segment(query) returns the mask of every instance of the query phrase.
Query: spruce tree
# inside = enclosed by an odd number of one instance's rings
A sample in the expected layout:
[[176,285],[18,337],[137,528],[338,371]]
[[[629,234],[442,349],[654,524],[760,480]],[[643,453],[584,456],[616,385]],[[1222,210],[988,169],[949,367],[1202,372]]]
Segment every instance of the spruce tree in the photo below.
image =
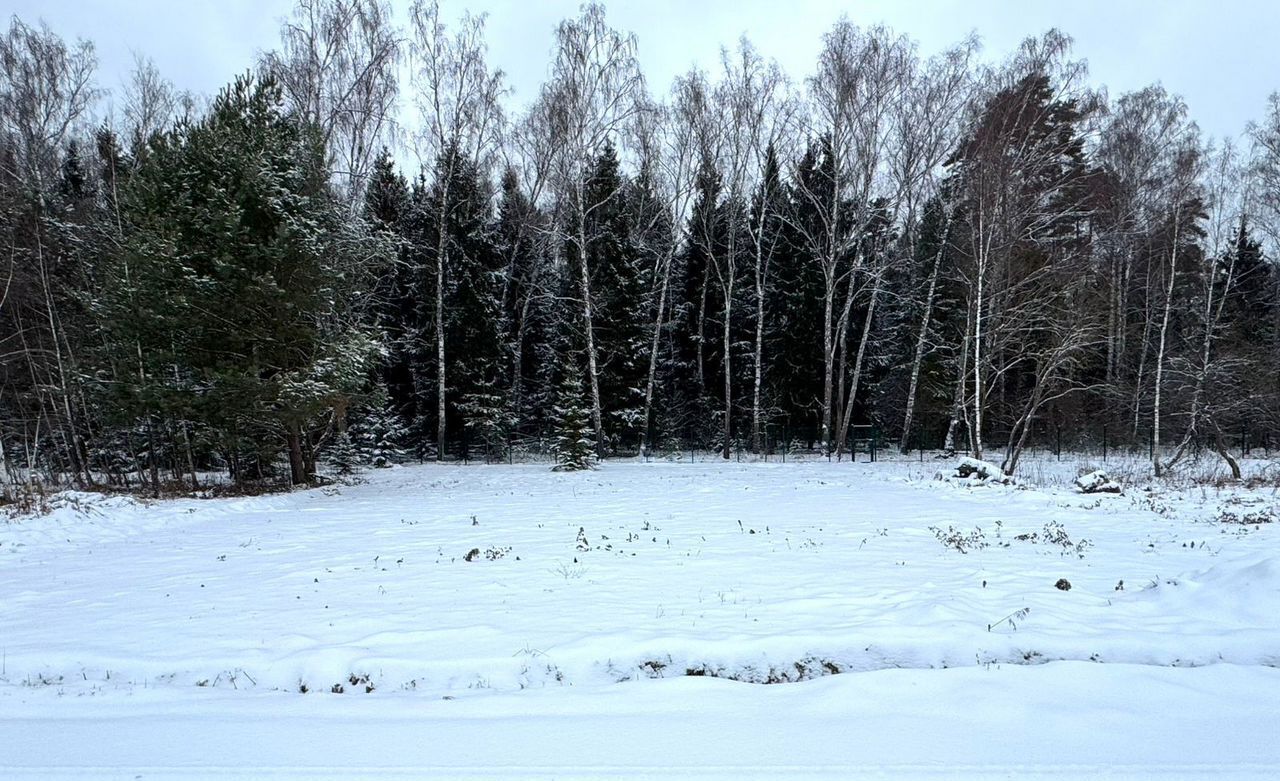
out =
[[355,453],[360,463],[378,468],[385,468],[404,461],[407,456],[405,445],[407,431],[385,386],[375,385],[353,417],[349,430]]
[[487,384],[478,384],[464,398],[459,406],[466,420],[466,426],[470,434],[469,442],[483,448],[486,458],[500,457],[506,452],[508,436],[515,425],[508,396],[496,382],[491,381]]
[[343,431],[336,438],[327,452],[325,460],[338,476],[349,476],[357,470],[361,462],[360,456],[349,431]]
[[412,262],[410,230],[416,217],[408,183],[396,170],[389,151],[385,151],[376,159],[365,197],[364,218],[373,233],[389,240],[394,247],[393,262],[382,269],[374,284],[373,295],[374,320],[379,331],[382,345],[382,358],[379,365],[379,383],[384,386],[396,415],[404,420],[414,420],[416,412],[412,362],[417,336],[417,297],[421,292],[418,280],[419,269]]
[[823,392],[823,295],[824,283],[822,267],[811,242],[801,237],[821,234],[823,222],[822,208],[831,188],[830,162],[825,141],[814,141],[795,164],[795,182],[789,187],[790,219],[781,224],[782,240],[774,265],[777,293],[770,337],[770,352],[774,357],[770,370],[772,391],[771,396],[783,419],[788,439],[797,439],[811,448],[819,438]]
[[[444,357],[445,430],[455,434],[445,442],[451,453],[461,456],[469,421],[466,400],[495,388],[508,367],[502,336],[502,276],[504,262],[494,229],[491,186],[479,167],[455,148],[447,150],[435,166],[436,181],[429,183],[424,177],[415,182],[404,222],[404,237],[409,247],[405,263],[404,305],[399,312],[404,323],[394,360],[408,375],[412,396],[401,402],[416,450],[423,455],[437,455],[441,383],[440,346],[443,337]],[[441,246],[444,250],[442,270],[439,266]]]
[[594,468],[596,447],[589,411],[585,403],[583,386],[579,370],[570,362],[564,373],[555,407],[555,471],[580,471]]
[[588,202],[599,204],[587,218],[588,255],[593,275],[594,325],[600,375],[599,382],[605,434],[611,442],[610,450],[630,446],[639,440],[647,366],[647,316],[648,283],[641,267],[642,254],[636,242],[631,203],[639,197],[634,185],[621,174],[616,149],[608,143],[600,154],[586,188]]
[[513,432],[532,434],[538,430],[547,405],[539,403],[546,399],[547,389],[538,382],[541,363],[538,354],[550,328],[549,303],[541,288],[553,274],[544,245],[539,239],[545,229],[545,217],[522,191],[519,177],[514,169],[508,168],[503,174],[494,232],[497,249],[503,263],[501,312],[499,318],[504,366],[499,375],[507,377],[504,383]]
[[694,442],[707,442],[713,434],[708,388],[714,384],[714,369],[710,354],[711,344],[714,340],[714,326],[707,321],[714,307],[714,274],[710,255],[719,246],[721,235],[718,204],[722,191],[720,178],[711,159],[704,157],[696,181],[696,196],[685,228],[686,240],[675,260],[672,297],[672,347],[665,373],[668,408],[663,416],[665,432],[662,436],[668,439],[673,435],[683,440],[691,437]]

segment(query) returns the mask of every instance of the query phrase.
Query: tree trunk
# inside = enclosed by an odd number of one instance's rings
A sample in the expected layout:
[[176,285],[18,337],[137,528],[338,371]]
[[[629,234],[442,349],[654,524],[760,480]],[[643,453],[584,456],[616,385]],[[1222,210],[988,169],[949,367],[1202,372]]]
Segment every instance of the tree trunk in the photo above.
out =
[[650,444],[653,400],[656,383],[656,375],[662,326],[668,292],[671,263],[675,247],[674,245],[669,248],[663,261],[657,309],[654,319],[646,384],[645,399],[641,437],[641,454],[645,454]]
[[732,414],[731,328],[731,315],[733,286],[732,273],[725,294],[725,304],[723,330],[723,358],[724,380],[723,384],[724,400],[723,450],[723,458],[728,461],[731,456]]
[[971,323],[972,311],[971,306],[967,313],[967,321],[965,326],[959,366],[956,377],[956,383],[951,414],[943,445],[943,450],[948,453],[956,452],[955,433],[966,406],[965,391],[968,375],[968,363],[973,331]]
[[752,426],[752,447],[754,452],[762,453],[765,449],[762,427],[762,394],[763,374],[764,310],[763,289],[758,281],[757,286],[757,310],[753,375]]
[[36,232],[37,254],[37,262],[46,309],[46,315],[54,350],[55,365],[64,420],[64,435],[67,445],[73,479],[77,485],[92,484],[92,479],[87,466],[81,462],[81,453],[83,449],[79,440],[71,405],[71,394],[66,371],[59,329],[43,252],[43,244],[38,225]]
[[[723,406],[722,456],[726,461],[731,458],[732,413],[732,308],[736,277],[736,234],[737,226],[733,224],[733,213],[731,213],[728,229],[729,239],[726,249],[722,256],[723,270],[714,253],[709,252],[711,265],[715,270],[724,299],[722,333]],[[710,238],[707,244],[709,248],[713,245]]]
[[440,208],[436,260],[435,320],[437,372],[437,462],[445,459],[447,426],[446,415],[447,410],[446,401],[446,351],[444,325],[444,290],[447,255],[447,243],[446,224],[448,196],[448,181],[442,183],[442,191]]
[[1005,451],[1005,456],[1001,465],[1003,473],[1012,477],[1028,440],[1032,423],[1037,416],[1044,401],[1046,385],[1060,358],[1060,354],[1056,352],[1047,357],[1043,357],[1037,361],[1039,365],[1035,377],[1035,384],[1022,414],[1011,429]]
[[313,434],[304,431],[302,438],[302,451],[304,478],[306,483],[310,484],[315,482],[316,472],[317,445],[313,440]]
[[527,294],[520,306],[520,312],[515,334],[512,359],[513,363],[512,386],[512,412],[519,420],[523,405],[523,362],[524,344],[527,330],[528,314],[531,299]]
[[1140,427],[1141,411],[1141,390],[1143,381],[1147,368],[1147,360],[1150,349],[1152,322],[1150,295],[1145,305],[1142,341],[1138,365],[1135,377],[1133,392],[1131,438],[1133,442],[1137,442]]
[[951,218],[949,213],[943,227],[941,244],[934,258],[925,300],[925,307],[914,353],[906,401],[904,419],[899,448],[901,453],[907,453],[909,449],[910,435],[921,367],[924,355],[931,318],[941,261],[945,249]]
[[184,443],[184,449],[187,467],[191,478],[192,491],[198,491],[200,487],[198,477],[194,456],[192,441],[189,430],[189,424],[184,420],[181,425]]
[[290,422],[286,427],[286,440],[289,454],[291,473],[291,484],[300,485],[306,483],[306,471],[302,448],[302,438],[300,428],[298,424]]
[[159,498],[160,492],[159,465],[157,451],[158,444],[155,432],[156,423],[154,415],[148,416],[147,428],[148,444],[149,451],[148,457],[151,485],[154,497]]
[[[762,401],[765,305],[765,286],[767,278],[767,261],[763,252],[763,241],[757,237],[756,246],[755,285],[756,301],[756,313],[753,376],[752,425],[751,439],[753,451],[757,453],[763,452],[765,448],[762,429]],[[762,223],[758,229],[757,236],[763,233],[764,228]]]
[[593,326],[593,313],[587,250],[585,216],[585,207],[582,201],[581,183],[579,186],[579,201],[577,234],[582,301],[592,408],[592,419],[596,440],[596,455],[603,457],[605,445],[600,395],[597,357]]
[[834,330],[838,335],[836,339],[837,357],[833,377],[833,409],[832,450],[839,456],[843,442],[842,432],[848,424],[844,414],[847,389],[845,383],[847,356],[847,344],[850,317],[855,296],[855,281],[858,274],[850,272],[844,302]]
[[697,382],[700,395],[705,393],[706,381],[704,372],[705,360],[704,352],[705,336],[705,326],[707,287],[710,281],[710,270],[709,265],[705,269],[700,290],[699,307],[697,320],[696,341]]
[[1153,413],[1152,452],[1153,469],[1156,477],[1160,477],[1164,471],[1160,457],[1160,431],[1163,370],[1167,339],[1167,333],[1170,317],[1176,273],[1176,262],[1180,223],[1180,216],[1175,213],[1173,240],[1170,256],[1169,272],[1156,358]]
[[[984,247],[980,252],[977,270],[976,297],[973,309],[973,374],[974,378],[973,425],[970,432],[974,457],[980,460],[983,458],[983,444],[982,437],[984,394],[982,371],[982,330],[985,274],[988,258]],[[982,223],[980,219],[979,224],[979,235],[981,236]]]
[[842,417],[843,421],[838,435],[839,439],[837,447],[838,452],[843,448],[847,440],[847,435],[859,385],[866,349],[880,290],[880,283],[878,275],[873,286],[864,322],[863,330],[856,355],[852,378]]
[[1231,454],[1225,442],[1220,428],[1214,422],[1215,444],[1215,448],[1218,453],[1228,465],[1231,471],[1233,479],[1239,481],[1242,476],[1241,470],[1238,462]]
[[829,454],[831,441],[833,382],[835,351],[835,340],[832,331],[834,312],[834,281],[828,279],[824,293],[824,328],[823,337],[824,359],[824,371],[821,431],[821,445],[824,452]]

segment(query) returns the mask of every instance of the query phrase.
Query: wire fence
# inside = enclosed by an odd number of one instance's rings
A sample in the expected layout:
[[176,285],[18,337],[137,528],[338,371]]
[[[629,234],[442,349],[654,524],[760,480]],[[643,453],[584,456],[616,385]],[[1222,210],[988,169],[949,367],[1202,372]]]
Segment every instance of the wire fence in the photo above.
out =
[[[823,448],[819,429],[807,427],[796,432],[785,426],[766,426],[757,444],[750,439],[732,439],[727,452],[719,439],[687,436],[653,445],[614,445],[604,450],[606,458],[696,462],[707,461],[761,462],[816,461],[872,463],[881,461],[928,460],[956,455],[971,456],[975,450],[966,436],[957,437],[955,449],[948,451],[940,447],[945,432],[923,432],[909,438],[905,450],[897,437],[889,438],[874,424],[853,424],[843,445],[837,449]],[[1150,460],[1158,450],[1150,431],[1118,434],[1106,425],[1086,431],[1057,424],[1042,424],[1031,429],[1021,450],[1021,459],[1058,460],[1084,457],[1105,463],[1116,458],[1128,462],[1139,457]],[[549,436],[511,436],[501,442],[469,442],[463,437],[443,461],[464,463],[549,463],[555,460],[554,438]],[[1280,439],[1268,431],[1253,432],[1243,427],[1239,432],[1223,433],[1222,442],[1233,457],[1270,459],[1280,445]],[[983,435],[983,454],[986,459],[1000,461],[1009,449],[1010,431],[992,431]],[[1195,437],[1185,445],[1190,455],[1217,454],[1217,442]],[[1158,449],[1167,458],[1181,447],[1181,440],[1166,438]],[[437,461],[433,452],[419,455],[418,461]]]

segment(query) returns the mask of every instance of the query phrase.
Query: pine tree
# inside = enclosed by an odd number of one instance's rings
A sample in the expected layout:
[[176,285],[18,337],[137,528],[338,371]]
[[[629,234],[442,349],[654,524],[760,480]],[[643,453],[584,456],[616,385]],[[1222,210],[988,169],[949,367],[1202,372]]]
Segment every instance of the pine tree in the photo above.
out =
[[272,80],[243,77],[221,93],[204,119],[156,140],[126,188],[127,236],[104,272],[97,311],[122,371],[119,398],[139,415],[157,412],[175,422],[189,463],[193,462],[189,422],[208,428],[231,450],[235,442],[277,438],[285,444],[292,483],[305,483],[315,476],[316,447],[331,415],[364,381],[376,345],[353,310],[364,259],[382,252],[381,245],[355,233],[329,188],[323,149],[312,130],[284,112],[280,88]]
[[580,373],[576,366],[570,365],[565,371],[555,409],[556,437],[554,451],[556,463],[554,471],[580,471],[594,468],[596,450],[590,413],[585,404],[583,387]]

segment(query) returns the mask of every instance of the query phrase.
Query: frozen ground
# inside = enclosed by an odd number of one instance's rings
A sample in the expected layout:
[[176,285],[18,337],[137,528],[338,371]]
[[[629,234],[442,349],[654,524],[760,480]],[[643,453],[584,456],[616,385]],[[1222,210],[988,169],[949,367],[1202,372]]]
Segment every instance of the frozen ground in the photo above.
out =
[[590,474],[554,474],[542,466],[424,466],[371,472],[365,484],[255,498],[142,503],[87,495],[64,496],[51,515],[0,524],[0,778],[682,777],[1273,778],[1280,776],[1280,747],[1269,735],[1280,717],[1280,523],[1222,523],[1221,516],[1261,518],[1280,503],[1272,489],[1131,490],[1120,496],[1080,496],[1065,486],[1080,461],[1033,463],[1027,470],[1042,488],[970,487],[930,479],[937,464],[613,463]]

